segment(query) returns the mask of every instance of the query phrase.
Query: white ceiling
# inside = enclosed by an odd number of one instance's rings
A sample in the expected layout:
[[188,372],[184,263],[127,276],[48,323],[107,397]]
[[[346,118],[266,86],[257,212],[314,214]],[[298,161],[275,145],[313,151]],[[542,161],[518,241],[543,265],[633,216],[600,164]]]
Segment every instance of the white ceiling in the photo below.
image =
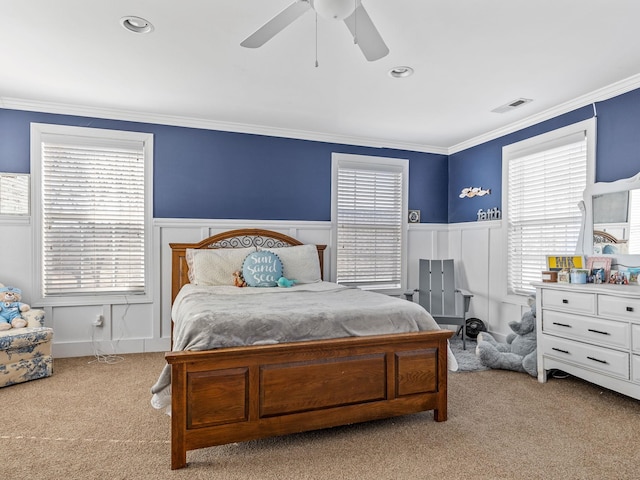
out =
[[[626,90],[640,86],[639,0],[361,0],[391,51],[387,57],[367,63],[343,23],[319,18],[317,44],[319,67],[315,67],[315,14],[308,12],[259,49],[242,48],[240,42],[294,0],[106,0],[0,0],[0,107],[17,108],[25,106],[54,108],[130,119],[134,116],[171,123],[367,145],[388,146],[443,153],[514,124],[530,123],[559,108],[589,103],[596,92]],[[136,35],[125,30],[118,21],[125,15],[144,16],[156,29],[149,35]],[[523,96],[534,101],[516,110],[499,115],[490,110]],[[402,79],[391,78],[387,72],[400,64],[415,68],[414,76]]]

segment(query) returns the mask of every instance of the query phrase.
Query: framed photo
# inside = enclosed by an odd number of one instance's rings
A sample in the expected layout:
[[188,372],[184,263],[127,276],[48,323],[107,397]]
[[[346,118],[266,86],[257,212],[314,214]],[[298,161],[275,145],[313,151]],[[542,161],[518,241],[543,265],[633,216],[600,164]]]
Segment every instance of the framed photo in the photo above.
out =
[[627,271],[613,271],[610,276],[609,279],[608,283],[613,284],[624,285],[628,285],[629,283],[629,272]]
[[552,271],[556,271],[576,269],[585,269],[585,257],[581,256],[573,256],[551,255],[546,255],[547,263],[547,270]]
[[570,283],[570,271],[568,270],[560,270],[559,272],[558,270],[557,282],[560,283]]
[[629,283],[632,284],[639,284],[640,270],[640,268],[634,267],[630,268],[628,268],[629,276]]
[[604,283],[608,281],[608,277],[609,276],[605,275],[605,271],[604,268],[595,268],[591,270],[590,269],[591,275],[591,283],[600,284]]
[[608,279],[610,274],[611,268],[611,257],[603,257],[591,256],[587,258],[586,269],[590,271],[593,275],[594,270],[604,269],[604,278]]

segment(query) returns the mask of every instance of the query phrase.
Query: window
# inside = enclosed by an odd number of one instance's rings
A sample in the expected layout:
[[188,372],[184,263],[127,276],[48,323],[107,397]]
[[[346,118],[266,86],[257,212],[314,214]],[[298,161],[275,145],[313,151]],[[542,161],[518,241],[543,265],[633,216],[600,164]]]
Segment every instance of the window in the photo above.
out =
[[595,139],[595,120],[588,120],[528,140],[504,147],[503,154],[505,173],[503,177],[503,219],[506,223],[507,293],[528,295],[535,290],[530,283],[541,280],[541,271],[546,270],[546,254],[574,254],[582,249],[582,245],[578,245],[583,221],[583,213],[579,205],[583,198],[583,193],[588,181],[593,182]]
[[14,215],[25,216],[29,215],[29,175],[22,174],[0,173],[0,215]]
[[408,164],[407,160],[339,154],[334,154],[332,161],[332,218],[335,250],[334,254],[336,282],[341,284],[396,293],[402,289],[405,277]]
[[36,256],[38,287],[43,304],[55,303],[55,298],[83,297],[91,296],[94,303],[96,296],[133,295],[148,294],[151,211],[151,163],[153,143],[151,134],[38,124],[32,124],[32,171],[34,175],[34,209],[37,252]]

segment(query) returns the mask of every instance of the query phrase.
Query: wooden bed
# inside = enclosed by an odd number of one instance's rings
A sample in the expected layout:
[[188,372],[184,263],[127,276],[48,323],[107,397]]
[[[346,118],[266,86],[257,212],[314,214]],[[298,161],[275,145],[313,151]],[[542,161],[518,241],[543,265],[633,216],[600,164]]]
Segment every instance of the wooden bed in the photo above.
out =
[[[431,410],[436,421],[445,421],[447,417],[447,342],[453,332],[446,330],[421,332],[227,348],[204,351],[167,352],[166,359],[171,366],[171,469],[177,469],[187,466],[187,451],[205,447],[336,426]],[[216,235],[195,244],[172,244],[172,303],[183,284],[189,283],[185,253],[187,248],[235,248],[256,245],[264,248],[302,245],[297,239],[275,232],[258,229],[240,229]],[[317,246],[321,268],[325,246]]]

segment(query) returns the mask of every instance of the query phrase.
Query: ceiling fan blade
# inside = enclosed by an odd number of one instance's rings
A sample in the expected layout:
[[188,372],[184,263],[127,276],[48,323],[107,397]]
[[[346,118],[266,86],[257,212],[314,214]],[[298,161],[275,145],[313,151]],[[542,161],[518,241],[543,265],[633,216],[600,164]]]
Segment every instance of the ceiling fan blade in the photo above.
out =
[[298,0],[287,7],[266,23],[251,35],[241,42],[241,46],[249,48],[255,48],[260,47],[311,8],[310,4],[308,0]]
[[353,13],[348,17],[344,21],[347,26],[356,40],[358,45],[365,57],[369,61],[374,61],[384,57],[389,53],[389,50],[361,2]]

